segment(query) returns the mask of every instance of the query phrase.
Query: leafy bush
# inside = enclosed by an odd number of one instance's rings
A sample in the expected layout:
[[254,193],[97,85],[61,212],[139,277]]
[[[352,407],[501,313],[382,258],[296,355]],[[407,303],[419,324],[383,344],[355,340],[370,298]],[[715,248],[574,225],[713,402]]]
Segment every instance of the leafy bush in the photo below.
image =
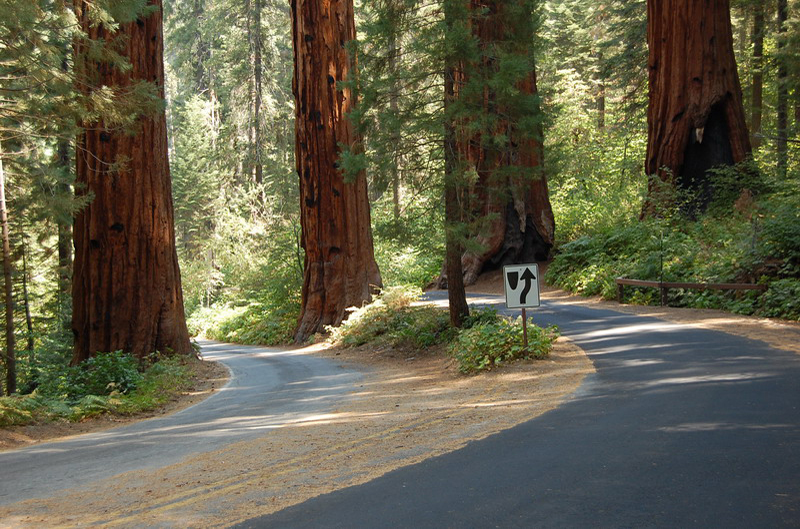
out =
[[768,317],[780,317],[795,320],[800,320],[800,279],[791,278],[778,280],[770,283],[768,291],[763,296],[762,303],[762,307],[759,312],[762,315]]
[[77,422],[92,417],[108,413],[113,413],[121,403],[121,401],[116,394],[110,395],[90,395],[83,396],[71,409],[71,412],[68,417],[69,421]]
[[[672,289],[669,293],[669,304],[675,306],[722,309],[738,313],[798,319],[800,260],[800,215],[796,198],[764,198],[750,218],[729,211],[727,215],[709,214],[696,221],[688,221],[679,217],[643,221],[633,220],[616,228],[581,237],[564,245],[549,268],[546,278],[551,284],[584,295],[599,295],[609,300],[616,296],[615,278],[621,276],[637,279],[696,282],[736,282],[769,284],[769,290],[763,295],[753,291],[708,291]],[[655,289],[626,287],[626,303],[657,304],[661,298]]]
[[291,299],[278,303],[267,303],[253,302],[244,306],[237,307],[224,304],[217,304],[199,309],[193,313],[187,321],[191,336],[203,336],[210,339],[221,341],[255,345],[275,345],[290,342],[299,316],[300,305],[298,299]]
[[532,324],[528,328],[529,348],[524,348],[521,318],[514,322],[500,315],[491,307],[472,310],[461,330],[450,327],[448,312],[432,305],[412,305],[422,292],[412,287],[393,287],[385,290],[370,304],[352,311],[351,315],[341,326],[329,329],[331,343],[348,347],[370,343],[378,345],[405,346],[419,349],[445,343],[450,343],[449,353],[458,361],[460,372],[471,373],[492,368],[498,364],[520,358],[543,358],[548,354],[558,334],[555,328],[543,329]]
[[467,374],[491,369],[502,363],[518,359],[543,358],[547,356],[559,334],[555,327],[543,328],[536,326],[531,322],[528,326],[528,347],[524,347],[522,321],[520,317],[513,321],[503,318],[491,323],[478,323],[469,328],[462,329],[450,347],[450,353],[457,361],[461,372]]
[[68,397],[73,398],[87,396],[101,396],[113,393],[125,394],[135,389],[142,379],[142,375],[139,371],[139,363],[136,358],[121,351],[102,353],[88,359],[79,365],[71,367],[68,376],[68,382],[69,386]]
[[487,307],[479,308],[471,307],[469,316],[464,320],[463,325],[464,328],[470,328],[477,325],[488,324],[496,324],[503,319],[493,307]]
[[639,222],[590,236],[584,236],[562,246],[559,253],[549,267],[546,277],[549,282],[570,291],[577,292],[588,296],[599,295],[605,298],[614,297],[616,290],[614,279],[621,275],[627,275],[626,268],[637,264],[647,276],[658,274],[658,260],[657,247],[651,239],[651,232]]
[[357,309],[352,310],[348,318],[338,327],[328,327],[331,343],[346,346],[356,346],[371,342],[398,345],[402,344],[417,348],[421,348],[445,342],[451,335],[448,313],[431,305],[425,306],[411,306],[421,296],[421,289],[414,287],[401,286],[387,288],[378,295],[373,302]]
[[800,266],[800,204],[788,202],[779,205],[765,221],[763,227],[764,244],[763,253],[768,257],[785,259],[789,264]]
[[743,188],[758,197],[770,191],[769,183],[753,160],[747,160],[733,166],[721,166],[710,169],[709,173],[713,199],[709,207],[709,211],[718,215],[728,214],[734,204],[742,195]]
[[[125,415],[155,409],[191,386],[194,359],[176,356],[159,359],[139,376],[136,388],[129,387],[126,394],[120,390],[126,384],[117,382],[129,375],[130,363],[119,352],[100,356],[101,361],[91,363],[96,373],[82,377],[72,373],[64,377],[60,395],[52,393],[47,395],[38,390],[29,395],[0,398],[0,427],[28,424],[33,422],[60,419],[75,421],[107,413]],[[103,388],[100,394],[83,393],[86,388]],[[69,386],[70,376],[78,380],[73,387]],[[112,378],[116,379],[103,386],[104,380]]]
[[0,397],[0,427],[27,424],[34,420],[37,409],[43,405],[41,399],[29,397]]
[[59,377],[63,377],[72,357],[72,332],[66,326],[63,320],[55,320],[49,323],[47,332],[35,338],[33,351],[23,350],[18,351],[17,362],[17,386],[19,394],[29,394],[41,386],[52,386]]
[[100,396],[115,393],[123,394],[128,393],[137,387],[142,378],[139,368],[139,362],[136,358],[121,351],[107,353],[101,353],[76,366],[60,365],[55,364],[48,366],[40,376],[40,383],[36,392],[48,397],[76,401],[88,395]]
[[[694,222],[679,219],[663,220],[632,221],[615,229],[580,238],[563,246],[548,270],[546,278],[550,283],[570,291],[586,295],[599,295],[606,299],[613,299],[616,295],[615,277],[625,277],[655,281],[714,282],[751,282],[760,278],[757,272],[761,258],[754,248],[755,227],[740,217],[720,218],[710,216]],[[743,313],[752,313],[756,308],[756,295],[738,292],[701,292],[693,290],[670,290],[670,304],[703,308],[724,308]],[[657,303],[660,298],[653,289],[627,287],[625,301],[637,303]]]

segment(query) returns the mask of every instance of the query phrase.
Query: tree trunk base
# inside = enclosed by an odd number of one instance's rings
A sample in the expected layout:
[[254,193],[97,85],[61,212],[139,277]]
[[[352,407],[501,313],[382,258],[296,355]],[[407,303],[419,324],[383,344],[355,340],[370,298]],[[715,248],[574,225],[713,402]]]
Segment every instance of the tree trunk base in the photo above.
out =
[[[542,235],[535,225],[531,214],[526,216],[524,230],[520,223],[520,219],[512,204],[507,207],[504,221],[505,227],[502,240],[495,244],[493,249],[482,254],[466,253],[462,256],[463,279],[465,287],[475,283],[480,275],[489,271],[499,269],[506,265],[548,261],[553,244]],[[447,272],[443,265],[441,275],[427,287],[438,289],[448,289]]]

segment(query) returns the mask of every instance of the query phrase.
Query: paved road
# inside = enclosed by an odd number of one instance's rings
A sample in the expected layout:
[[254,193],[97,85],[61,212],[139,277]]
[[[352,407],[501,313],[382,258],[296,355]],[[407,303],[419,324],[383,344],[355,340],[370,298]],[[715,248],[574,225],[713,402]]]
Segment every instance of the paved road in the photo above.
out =
[[362,375],[344,369],[327,360],[280,349],[201,342],[203,354],[208,359],[223,361],[232,372],[231,382],[214,396],[192,407],[170,416],[145,421],[107,431],[79,436],[65,441],[46,443],[19,450],[0,452],[0,506],[26,499],[47,497],[61,490],[134,470],[158,468],[178,462],[191,455],[214,450],[233,442],[264,435],[267,431],[289,422],[330,410],[351,390]]
[[554,323],[588,352],[597,369],[567,404],[534,420],[456,451],[388,474],[369,483],[324,495],[283,511],[242,524],[246,527],[444,528],[524,527],[559,528],[583,527],[744,528],[800,527],[800,357],[757,342],[717,332],[606,310],[546,302],[534,315],[538,323]]

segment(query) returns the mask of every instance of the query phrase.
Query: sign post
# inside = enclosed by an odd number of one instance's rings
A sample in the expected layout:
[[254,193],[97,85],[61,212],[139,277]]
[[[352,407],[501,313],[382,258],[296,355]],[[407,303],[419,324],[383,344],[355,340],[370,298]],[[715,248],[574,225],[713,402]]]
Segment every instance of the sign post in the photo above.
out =
[[538,264],[532,263],[531,264],[511,265],[504,266],[503,270],[506,305],[508,309],[522,309],[524,347],[528,348],[527,329],[527,317],[526,308],[540,307],[540,297]]

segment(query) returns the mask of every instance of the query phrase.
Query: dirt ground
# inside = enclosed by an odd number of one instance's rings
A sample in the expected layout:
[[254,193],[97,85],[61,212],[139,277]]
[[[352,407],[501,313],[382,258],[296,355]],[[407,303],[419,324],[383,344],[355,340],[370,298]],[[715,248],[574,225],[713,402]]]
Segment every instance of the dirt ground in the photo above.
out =
[[274,511],[340,488],[365,482],[390,471],[461,447],[471,440],[483,438],[548,411],[567,398],[593,368],[582,352],[564,339],[547,360],[514,364],[483,376],[465,377],[458,374],[450,360],[441,355],[414,357],[388,351],[334,350],[319,345],[306,348],[307,353],[327,356],[343,364],[356,364],[368,372],[352,397],[335,411],[275,430],[256,440],[236,443],[218,451],[197,456],[155,472],[145,471],[133,472],[65,492],[49,499],[28,501],[0,508],[0,526],[22,527],[99,525],[106,526],[148,526],[207,527],[224,526]]
[[[306,348],[306,353],[324,356],[366,371],[364,379],[351,398],[332,412],[272,431],[262,438],[233,444],[222,450],[197,456],[158,471],[134,472],[65,492],[53,498],[19,503],[0,509],[0,527],[79,526],[91,525],[128,526],[222,527],[256,516],[273,512],[321,494],[371,480],[391,470],[443,454],[547,412],[566,400],[593,368],[585,353],[562,337],[547,360],[516,363],[480,376],[460,376],[451,360],[439,353],[412,354],[393,350],[332,349],[320,344]],[[575,297],[547,288],[541,297],[568,303],[594,304],[748,336],[800,353],[800,326],[781,324],[757,318],[744,318],[720,312],[619,306],[614,303]],[[502,293],[499,272],[468,289],[473,292]]]

